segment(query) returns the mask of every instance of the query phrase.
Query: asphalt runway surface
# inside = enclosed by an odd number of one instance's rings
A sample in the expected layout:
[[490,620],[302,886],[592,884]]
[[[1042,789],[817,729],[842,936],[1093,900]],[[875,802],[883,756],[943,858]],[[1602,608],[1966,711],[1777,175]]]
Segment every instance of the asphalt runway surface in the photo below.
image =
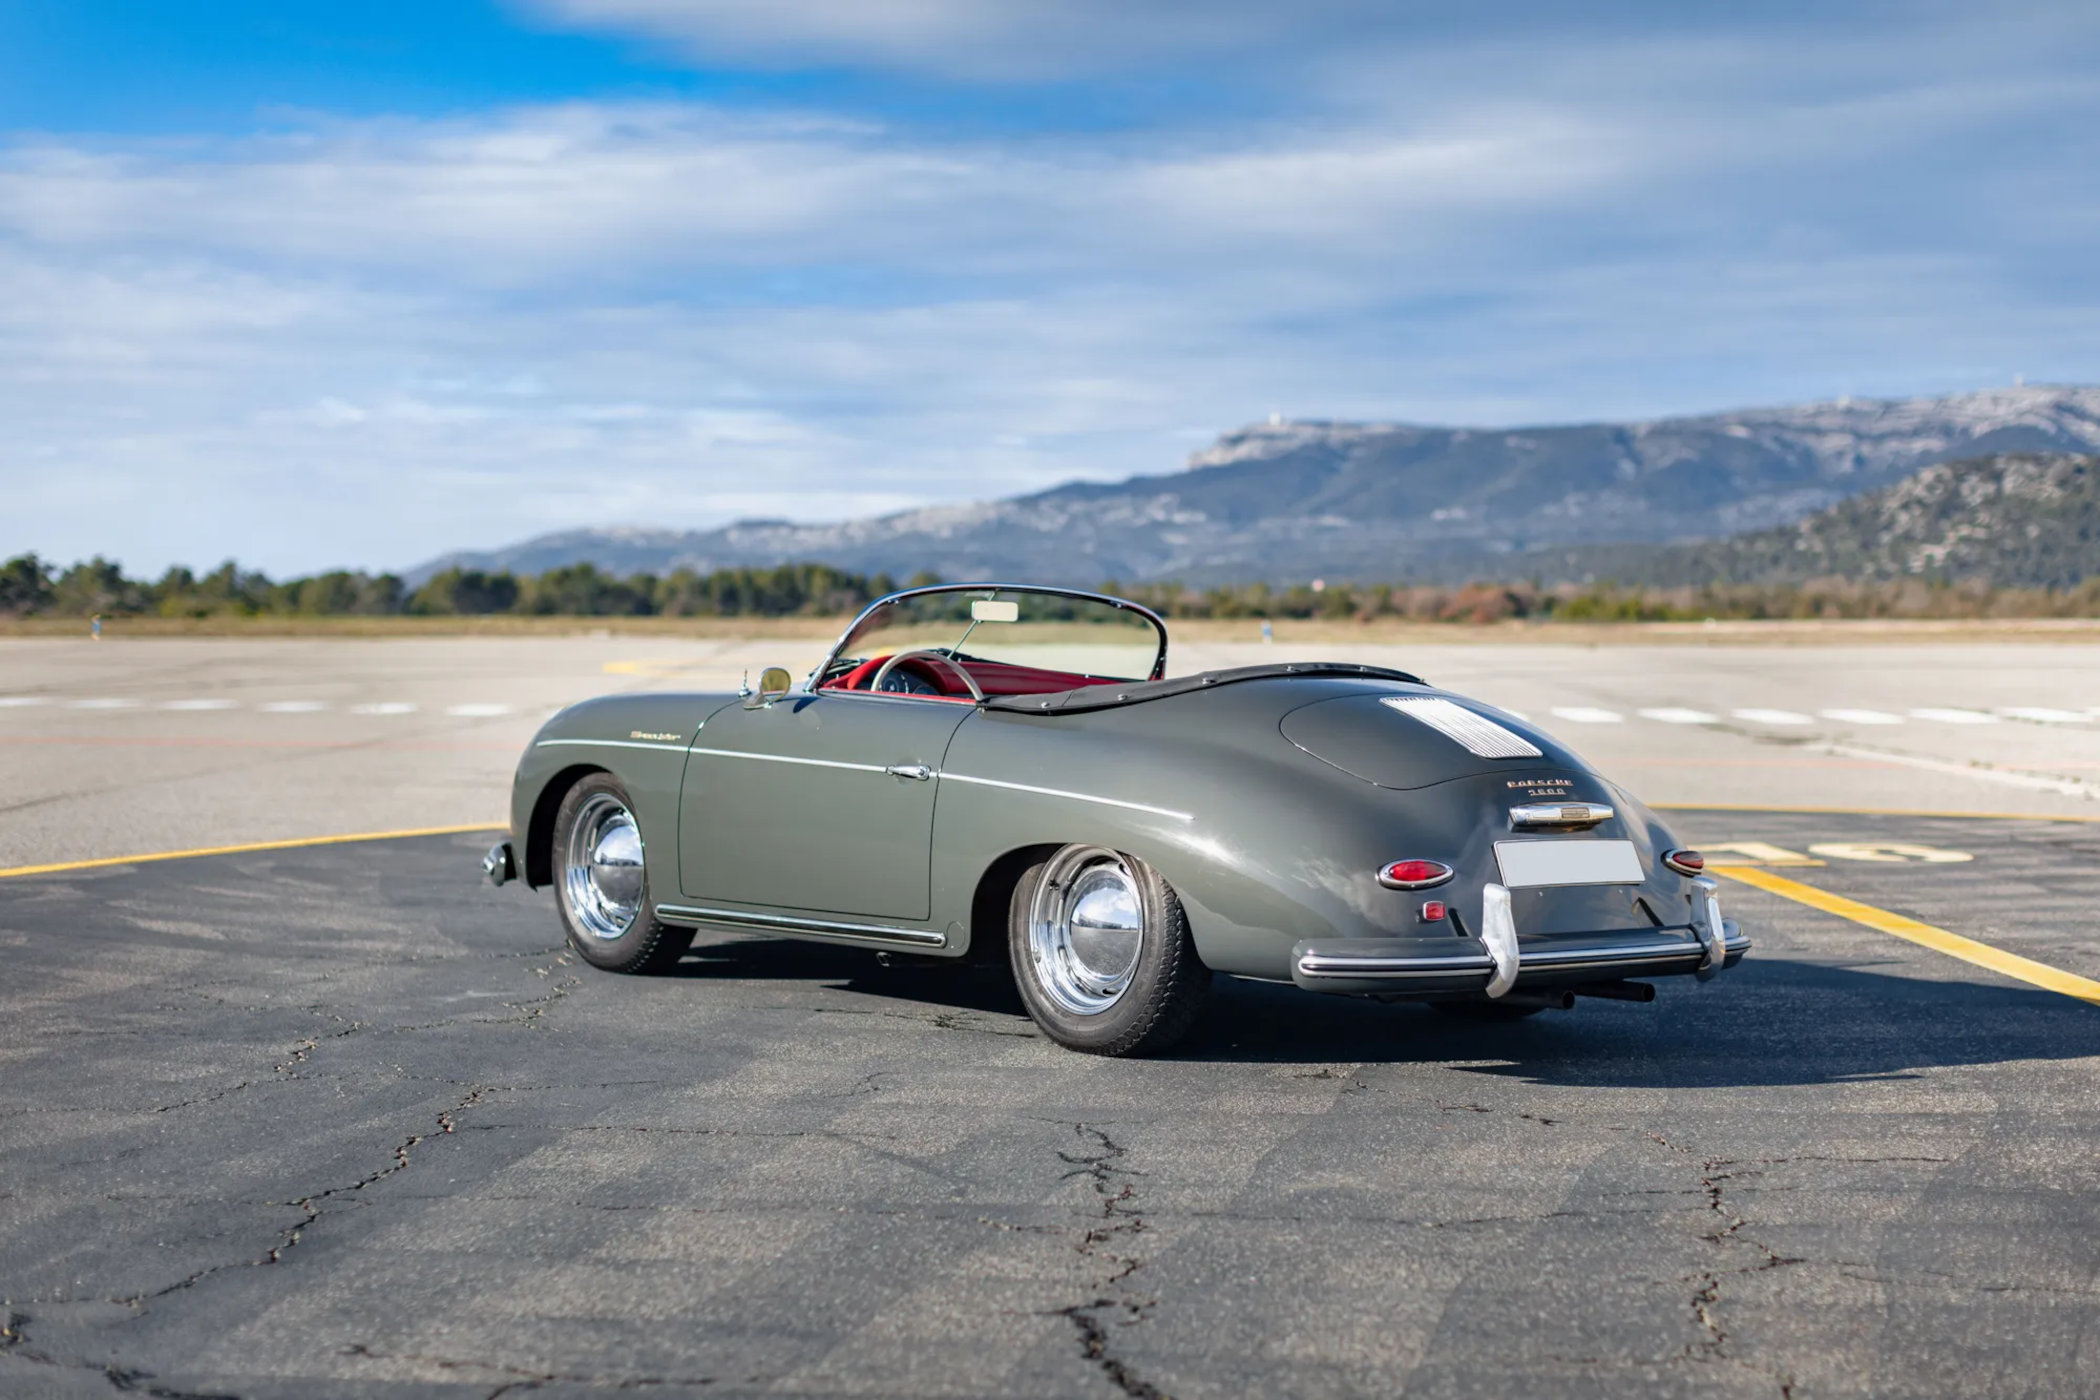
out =
[[[2095,1396],[2100,1380],[2100,1006],[2070,994],[2100,981],[2100,649],[2085,645],[1309,647],[1308,651],[1400,666],[1535,717],[1673,816],[1691,842],[1740,863],[1723,900],[1757,942],[1743,966],[1707,984],[1672,978],[1649,1006],[1596,1001],[1503,1026],[1223,979],[1192,1040],[1156,1061],[1100,1061],[1042,1040],[998,975],[882,968],[870,953],[754,938],[704,941],[672,977],[615,978],[563,951],[549,896],[479,883],[484,831],[130,862],[135,854],[491,821],[531,731],[560,704],[613,689],[731,688],[745,667],[811,665],[821,644],[584,637],[352,642],[0,642],[0,1396],[818,1396],[1652,1395]],[[1179,647],[1175,671],[1288,656],[1253,642]],[[2019,819],[1770,809],[1871,807],[2036,814]]]
[[[479,838],[463,833],[20,876],[0,884],[0,1392],[12,1396],[867,1396],[2092,1396],[2100,1358],[2100,1009],[1736,882],[1723,895],[1758,941],[1744,965],[1706,984],[1670,978],[1653,1005],[1590,1002],[1507,1026],[1224,980],[1191,1041],[1163,1059],[1119,1062],[1069,1054],[1038,1036],[998,976],[881,968],[872,954],[755,938],[703,942],[672,977],[602,975],[562,951],[548,895],[478,884]],[[1679,814],[1686,835],[1786,878],[1961,933],[2086,978],[2100,978],[2100,824],[1708,811]]]

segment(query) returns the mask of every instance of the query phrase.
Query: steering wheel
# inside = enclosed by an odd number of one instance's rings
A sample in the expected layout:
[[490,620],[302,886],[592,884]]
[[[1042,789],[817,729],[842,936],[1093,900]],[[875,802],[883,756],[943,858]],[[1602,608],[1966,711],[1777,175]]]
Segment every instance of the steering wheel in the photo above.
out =
[[907,659],[920,658],[939,662],[962,680],[975,702],[982,703],[986,697],[979,685],[963,666],[937,648],[912,648],[896,652],[887,658],[871,678],[869,690],[882,691],[884,681],[899,664]]

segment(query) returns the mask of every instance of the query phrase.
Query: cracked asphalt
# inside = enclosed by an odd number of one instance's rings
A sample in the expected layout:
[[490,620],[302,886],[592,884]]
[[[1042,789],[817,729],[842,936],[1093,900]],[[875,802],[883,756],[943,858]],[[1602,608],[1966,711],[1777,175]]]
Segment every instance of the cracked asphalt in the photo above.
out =
[[[563,953],[548,896],[477,883],[480,838],[459,836],[263,852],[0,881],[0,1395],[204,1397],[919,1396],[2091,1396],[2100,1390],[2100,1011],[1757,891],[1723,891],[1759,945],[1741,969],[1704,986],[1676,978],[1650,1006],[1598,1001],[1506,1026],[1223,980],[1192,1041],[1165,1059],[1120,1062],[1067,1054],[1039,1037],[997,976],[880,968],[871,954],[754,938],[704,942],[673,977],[605,976]],[[1707,812],[1680,815],[1695,842],[1912,842],[1973,856],[1940,865],[1836,859],[1789,875],[2099,977],[2100,826]]]

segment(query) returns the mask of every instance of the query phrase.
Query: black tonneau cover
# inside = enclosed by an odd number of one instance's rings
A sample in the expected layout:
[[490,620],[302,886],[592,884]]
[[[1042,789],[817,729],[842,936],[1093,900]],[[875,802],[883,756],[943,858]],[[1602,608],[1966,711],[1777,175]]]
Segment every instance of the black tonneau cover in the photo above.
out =
[[984,708],[1034,713],[1062,714],[1083,712],[1165,698],[1237,682],[1288,677],[1362,677],[1422,685],[1428,684],[1416,675],[1395,669],[1350,663],[1300,662],[1273,663],[1200,673],[1158,681],[1105,683],[1056,693],[1001,696],[984,701]]

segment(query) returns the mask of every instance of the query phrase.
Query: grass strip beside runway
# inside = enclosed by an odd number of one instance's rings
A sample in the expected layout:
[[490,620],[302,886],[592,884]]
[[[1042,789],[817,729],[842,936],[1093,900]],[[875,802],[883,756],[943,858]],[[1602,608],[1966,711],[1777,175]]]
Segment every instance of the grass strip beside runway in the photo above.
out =
[[1715,867],[1714,873],[1819,910],[2050,991],[2100,1006],[2100,983],[1895,913],[1890,912],[1754,867]]
[[349,843],[503,830],[503,823],[475,823],[470,824],[375,832],[342,834],[203,848],[148,853],[0,869],[0,879],[148,863],[208,856],[229,855]]

